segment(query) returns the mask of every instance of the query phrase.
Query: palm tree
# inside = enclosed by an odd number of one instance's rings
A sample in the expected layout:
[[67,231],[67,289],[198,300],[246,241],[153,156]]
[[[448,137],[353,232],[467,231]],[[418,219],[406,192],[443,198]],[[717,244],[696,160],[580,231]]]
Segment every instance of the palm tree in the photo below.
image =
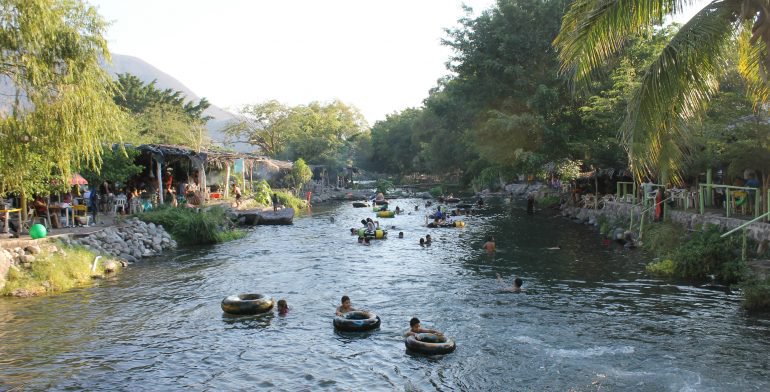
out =
[[[770,54],[767,49],[770,42],[770,0],[713,0],[678,30],[646,71],[638,88],[629,99],[626,116],[619,134],[629,156],[629,163],[638,178],[646,174],[652,174],[664,181],[679,182],[683,160],[689,156],[690,136],[689,125],[703,115],[709,101],[718,91],[718,80],[728,66],[727,58],[738,42],[739,71],[747,84],[749,93],[756,105],[767,102],[770,95],[767,79],[770,68]],[[586,89],[609,59],[623,49],[624,44],[630,36],[648,33],[651,29],[664,23],[666,18],[682,12],[684,8],[700,1],[692,0],[575,0],[563,17],[561,31],[553,43],[559,52],[562,74],[568,76],[575,89]]]

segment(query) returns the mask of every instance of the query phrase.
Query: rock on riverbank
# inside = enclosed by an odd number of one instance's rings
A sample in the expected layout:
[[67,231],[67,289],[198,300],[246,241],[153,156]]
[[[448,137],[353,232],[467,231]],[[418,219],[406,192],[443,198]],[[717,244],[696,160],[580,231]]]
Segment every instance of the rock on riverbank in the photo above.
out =
[[176,248],[177,244],[165,230],[162,226],[143,222],[134,217],[120,224],[81,238],[65,239],[65,243],[72,246],[83,246],[97,253],[102,253],[123,259],[130,262],[135,262],[142,258],[160,255],[164,250]]

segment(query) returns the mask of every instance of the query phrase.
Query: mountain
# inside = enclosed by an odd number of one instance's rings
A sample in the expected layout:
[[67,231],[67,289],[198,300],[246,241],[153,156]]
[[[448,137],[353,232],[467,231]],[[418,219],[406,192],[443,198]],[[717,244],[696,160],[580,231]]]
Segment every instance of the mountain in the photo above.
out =
[[[112,65],[105,66],[107,70],[114,75],[122,73],[129,73],[136,76],[145,83],[149,83],[156,79],[156,87],[163,89],[171,89],[177,91],[181,91],[190,101],[197,101],[201,98],[178,80],[150,64],[139,58],[131,56],[118,54],[112,54]],[[210,138],[218,145],[223,145],[225,137],[222,131],[228,122],[237,119],[237,116],[212,104],[203,114],[213,117],[206,125]],[[254,147],[244,143],[240,143],[228,146],[240,152],[246,152],[253,151]]]

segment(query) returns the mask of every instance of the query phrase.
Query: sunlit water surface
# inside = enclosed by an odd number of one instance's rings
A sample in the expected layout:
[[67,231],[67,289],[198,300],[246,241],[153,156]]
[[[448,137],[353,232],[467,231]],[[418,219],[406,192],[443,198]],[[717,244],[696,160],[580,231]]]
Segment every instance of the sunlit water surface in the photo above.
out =
[[[98,286],[49,297],[26,299],[0,298],[0,390],[283,390],[290,391],[343,390],[573,391],[620,390],[645,391],[770,391],[770,317],[749,315],[740,309],[740,295],[696,288],[651,277],[643,270],[649,256],[614,246],[603,246],[595,231],[544,212],[529,217],[520,204],[495,201],[480,215],[468,218],[463,229],[426,229],[421,200],[403,199],[393,203],[412,213],[379,221],[390,228],[389,239],[362,246],[349,233],[349,228],[373,214],[369,208],[355,209],[348,203],[314,209],[311,215],[296,218],[293,226],[255,227],[246,238],[218,246],[181,250],[164,258],[134,264],[115,279],[101,282]],[[457,350],[450,355],[430,357],[405,352],[402,335],[414,315],[427,327],[442,329],[457,340]],[[289,301],[290,314],[231,317],[222,314],[219,303],[226,295],[257,292]],[[362,334],[336,333],[332,327],[332,312],[343,294],[351,296],[354,306],[376,311],[383,320],[380,330]],[[499,272],[509,285],[514,275],[524,278],[525,294],[504,293],[494,277]],[[488,235],[497,237],[498,252],[491,257],[479,249]],[[435,239],[432,247],[419,247],[418,240],[427,233]],[[559,244],[562,250],[544,249]]]

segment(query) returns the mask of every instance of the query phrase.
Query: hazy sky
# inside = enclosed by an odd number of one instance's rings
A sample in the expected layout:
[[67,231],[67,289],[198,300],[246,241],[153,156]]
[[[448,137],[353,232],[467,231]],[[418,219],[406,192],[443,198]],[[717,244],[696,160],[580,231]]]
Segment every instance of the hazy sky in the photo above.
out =
[[337,99],[359,108],[371,125],[391,113],[413,106],[419,106],[438,79],[448,73],[444,64],[452,52],[439,43],[446,35],[442,29],[457,26],[456,20],[464,15],[460,4],[469,4],[477,14],[495,4],[495,0],[203,0],[87,0],[97,7],[104,18],[112,22],[107,35],[112,52],[138,57],[176,78],[200,96],[221,107],[234,109],[239,105],[274,99],[292,105]]
[[392,112],[419,105],[439,78],[447,74],[444,64],[451,52],[439,42],[445,35],[443,28],[457,26],[456,20],[464,15],[461,5],[464,1],[478,13],[494,4],[495,0],[250,0],[88,0],[111,24],[107,35],[111,52],[138,57],[176,78],[200,96],[221,107],[227,108],[274,99],[293,105],[337,99],[359,108],[371,125]]

